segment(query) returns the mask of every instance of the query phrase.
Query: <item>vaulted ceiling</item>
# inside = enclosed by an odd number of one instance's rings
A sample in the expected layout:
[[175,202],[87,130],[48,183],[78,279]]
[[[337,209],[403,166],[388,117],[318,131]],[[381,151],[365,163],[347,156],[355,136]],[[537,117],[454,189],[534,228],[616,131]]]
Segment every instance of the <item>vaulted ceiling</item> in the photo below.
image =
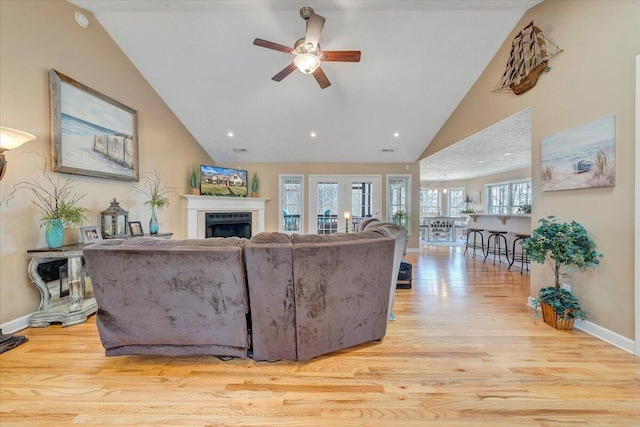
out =
[[[234,163],[259,162],[415,162],[475,81],[523,14],[540,0],[469,0],[377,1],[373,0],[259,1],[176,1],[74,0],[70,2],[91,12],[197,140],[216,162]],[[319,42],[324,50],[361,50],[363,59],[358,63],[324,62],[322,68],[333,85],[322,90],[312,76],[295,71],[280,83],[270,79],[293,60],[291,55],[252,45],[255,37],[290,46],[305,33],[305,23],[298,13],[301,6],[309,6],[327,19]]]

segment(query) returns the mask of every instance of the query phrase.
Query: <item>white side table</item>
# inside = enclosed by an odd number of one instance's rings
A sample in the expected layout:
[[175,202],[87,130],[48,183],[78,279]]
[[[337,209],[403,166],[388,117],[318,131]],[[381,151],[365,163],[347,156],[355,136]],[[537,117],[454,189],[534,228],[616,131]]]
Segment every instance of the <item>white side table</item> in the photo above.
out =
[[[44,327],[54,322],[61,322],[63,327],[69,326],[85,322],[88,316],[97,311],[97,305],[94,296],[84,295],[84,284],[82,274],[82,250],[85,244],[74,244],[55,248],[45,248],[28,250],[27,253],[31,260],[29,264],[29,276],[31,281],[39,290],[41,297],[40,305],[37,312],[30,316],[29,323],[30,327]],[[63,259],[67,259],[69,291],[69,296],[60,297],[58,282],[45,283],[37,271],[40,264]]]

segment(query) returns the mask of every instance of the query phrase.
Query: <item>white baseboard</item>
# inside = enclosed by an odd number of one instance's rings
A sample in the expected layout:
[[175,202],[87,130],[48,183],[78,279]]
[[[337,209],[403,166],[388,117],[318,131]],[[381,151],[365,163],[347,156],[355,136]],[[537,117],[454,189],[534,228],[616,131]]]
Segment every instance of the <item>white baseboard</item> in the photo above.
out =
[[5,323],[3,323],[0,327],[4,333],[14,333],[27,328],[29,325],[29,319],[31,314],[19,318]]
[[[577,319],[574,325],[575,328],[595,337],[616,347],[631,354],[635,354],[635,342],[632,340],[598,325],[589,321]],[[526,305],[532,308],[534,307],[533,302],[534,298],[529,296]]]

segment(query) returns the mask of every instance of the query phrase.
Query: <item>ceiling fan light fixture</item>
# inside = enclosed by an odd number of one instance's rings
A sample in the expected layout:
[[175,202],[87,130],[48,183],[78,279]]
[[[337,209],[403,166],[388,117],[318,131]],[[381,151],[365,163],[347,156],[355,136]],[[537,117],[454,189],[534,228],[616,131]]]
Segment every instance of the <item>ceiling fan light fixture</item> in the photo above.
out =
[[294,63],[301,72],[305,74],[311,74],[319,67],[321,62],[319,58],[312,54],[307,53],[303,53],[296,56]]

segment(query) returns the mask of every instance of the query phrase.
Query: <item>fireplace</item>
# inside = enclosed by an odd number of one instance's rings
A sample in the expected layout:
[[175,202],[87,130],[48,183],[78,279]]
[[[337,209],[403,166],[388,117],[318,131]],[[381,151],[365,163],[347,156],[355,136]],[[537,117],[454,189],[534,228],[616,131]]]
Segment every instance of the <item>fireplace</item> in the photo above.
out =
[[244,232],[254,234],[265,231],[265,218],[266,202],[270,199],[247,197],[227,197],[184,195],[182,203],[186,213],[186,221],[183,222],[183,233],[190,239],[199,239],[207,237],[206,214],[250,213],[250,220],[241,222],[250,222],[250,228],[244,227]]
[[205,238],[218,237],[239,237],[250,238],[251,234],[252,212],[210,212],[205,214]]

